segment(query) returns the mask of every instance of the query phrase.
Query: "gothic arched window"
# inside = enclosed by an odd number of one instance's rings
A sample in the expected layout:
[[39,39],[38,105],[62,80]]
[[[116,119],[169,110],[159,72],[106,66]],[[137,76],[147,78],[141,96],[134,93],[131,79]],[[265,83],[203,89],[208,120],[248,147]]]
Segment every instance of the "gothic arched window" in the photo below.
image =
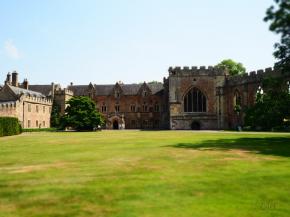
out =
[[196,88],[191,88],[185,96],[184,99],[184,112],[206,112],[207,110],[207,100],[205,96],[200,90]]
[[236,90],[234,96],[234,106],[241,106],[242,102],[242,99],[240,94],[238,90]]

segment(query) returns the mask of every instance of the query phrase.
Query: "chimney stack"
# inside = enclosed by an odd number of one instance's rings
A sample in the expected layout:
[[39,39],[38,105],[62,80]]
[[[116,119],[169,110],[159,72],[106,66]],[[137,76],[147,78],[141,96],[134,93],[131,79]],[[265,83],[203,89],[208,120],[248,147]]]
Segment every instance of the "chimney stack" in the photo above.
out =
[[12,74],[12,86],[18,87],[18,74],[15,70]]
[[29,83],[27,79],[24,79],[23,84],[23,88],[28,90],[29,88]]
[[7,77],[5,83],[6,84],[11,85],[11,76],[10,72],[8,72]]

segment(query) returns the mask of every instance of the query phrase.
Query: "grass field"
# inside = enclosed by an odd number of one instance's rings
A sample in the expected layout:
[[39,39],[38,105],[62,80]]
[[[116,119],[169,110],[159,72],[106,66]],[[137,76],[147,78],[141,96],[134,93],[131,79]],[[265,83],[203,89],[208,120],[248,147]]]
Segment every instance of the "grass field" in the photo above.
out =
[[261,216],[265,217],[290,216],[290,134],[258,134],[193,132],[179,131],[103,131],[90,133],[26,133],[19,136],[0,138],[0,217],[7,217],[18,216],[25,217],[92,216],[137,217],[141,216],[148,217],[158,216],[167,217],[197,217],[201,216],[210,217],[248,217]]

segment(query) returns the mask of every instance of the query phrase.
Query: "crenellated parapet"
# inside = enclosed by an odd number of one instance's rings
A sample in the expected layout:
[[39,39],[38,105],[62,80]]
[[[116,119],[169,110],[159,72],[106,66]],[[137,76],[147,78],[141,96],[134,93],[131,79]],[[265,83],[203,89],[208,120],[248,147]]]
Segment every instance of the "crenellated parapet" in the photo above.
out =
[[270,67],[271,68],[262,69],[255,71],[251,71],[251,72],[239,75],[229,76],[227,78],[227,85],[233,86],[236,85],[240,85],[250,83],[260,83],[264,77],[270,76],[273,77],[278,77],[282,76],[280,72]]
[[63,88],[65,89],[59,89],[55,90],[54,94],[57,95],[68,95],[73,96],[74,95],[73,91],[67,88]]
[[198,66],[187,67],[189,66],[182,67],[176,66],[178,67],[171,67],[168,69],[169,73],[169,76],[222,76],[227,74],[228,73],[224,70],[217,67],[209,66],[208,67],[204,66],[196,67]]
[[52,100],[49,98],[45,97],[41,98],[42,97],[28,96],[23,96],[23,99],[21,100],[26,101],[32,103],[40,104],[51,105],[52,105]]
[[18,105],[16,101],[12,101],[10,102],[0,102],[0,109],[6,109],[10,108],[13,109],[11,108],[15,109],[17,105]]

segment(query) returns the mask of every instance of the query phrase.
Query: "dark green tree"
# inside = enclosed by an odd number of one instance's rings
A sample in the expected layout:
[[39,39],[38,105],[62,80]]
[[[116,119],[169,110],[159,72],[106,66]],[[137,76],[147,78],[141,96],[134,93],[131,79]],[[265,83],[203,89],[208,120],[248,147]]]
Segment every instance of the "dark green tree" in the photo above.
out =
[[234,60],[230,59],[226,59],[222,61],[218,64],[215,66],[217,67],[228,71],[230,75],[235,75],[242,74],[246,73],[246,69],[243,65],[242,63],[235,62]]
[[54,100],[51,113],[51,127],[59,128],[60,126],[60,117],[61,119],[60,111],[60,107]]
[[100,113],[98,112],[97,112],[95,103],[88,97],[84,97],[80,96],[82,97],[72,97],[67,103],[68,105],[65,111],[65,115],[61,118],[61,124],[63,128],[67,128],[68,127],[74,129],[78,131],[89,131],[93,130],[97,128],[103,124],[103,119]]
[[285,85],[281,85],[283,78],[273,78],[269,77],[264,79],[262,85],[261,89],[257,93],[256,102],[254,106],[246,110],[245,124],[255,129],[270,130],[275,129],[280,129],[280,130],[289,128],[290,110],[290,96],[288,88],[285,88]]
[[[281,78],[274,78],[268,77],[263,79],[262,84],[263,91],[258,92],[255,105],[246,111],[245,124],[256,128],[260,128],[266,130],[270,130],[275,128],[282,129],[289,128],[290,110],[290,100],[289,87],[286,86],[285,79]],[[269,29],[281,36],[280,42],[275,44],[275,49],[274,56],[278,61],[275,65],[276,70],[281,71],[285,75],[290,75],[290,0],[274,0],[276,4],[268,9],[264,21],[270,21],[270,25]]]
[[280,42],[275,44],[275,49],[274,55],[278,61],[275,65],[276,68],[280,70],[283,74],[287,73],[290,74],[290,1],[288,0],[274,0],[276,4],[275,6],[271,6],[267,11],[266,13],[266,17],[263,19],[267,22],[270,21],[270,25],[269,29],[274,32],[280,35],[281,35],[281,37]]

